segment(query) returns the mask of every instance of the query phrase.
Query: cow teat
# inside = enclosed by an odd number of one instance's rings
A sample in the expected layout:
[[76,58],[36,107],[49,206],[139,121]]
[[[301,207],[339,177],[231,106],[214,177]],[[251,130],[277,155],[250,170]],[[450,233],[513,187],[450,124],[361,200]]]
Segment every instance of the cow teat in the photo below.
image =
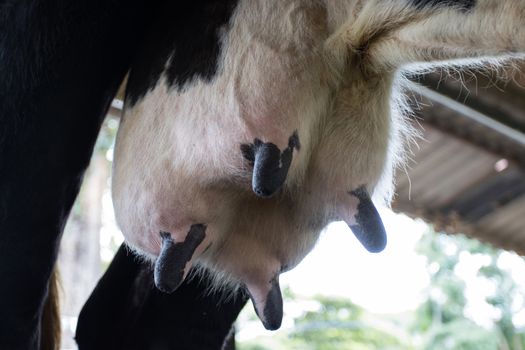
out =
[[160,232],[162,242],[160,254],[156,260],[154,270],[154,281],[157,288],[162,291],[168,293],[174,292],[183,281],[187,273],[186,265],[192,258],[195,251],[205,238],[205,234],[206,226],[201,224],[196,224],[191,226],[190,230],[183,242],[175,243],[169,232]]
[[276,330],[280,328],[283,316],[283,301],[279,283],[279,277],[277,274],[273,279],[266,283],[258,284],[248,284],[247,286],[248,292],[252,301],[254,308],[264,327],[269,330]]
[[365,186],[363,185],[351,191],[345,197],[339,207],[339,215],[347,224],[361,244],[370,252],[374,253],[381,252],[386,247],[387,241],[386,232],[379,214],[373,203]]
[[241,151],[244,157],[253,165],[252,188],[255,194],[262,198],[266,198],[270,197],[278,191],[283,185],[286,179],[293,157],[293,149],[300,149],[300,145],[297,130],[289,138],[287,147],[282,151],[274,144],[270,142],[263,142],[256,138],[252,144],[245,144],[241,145]]

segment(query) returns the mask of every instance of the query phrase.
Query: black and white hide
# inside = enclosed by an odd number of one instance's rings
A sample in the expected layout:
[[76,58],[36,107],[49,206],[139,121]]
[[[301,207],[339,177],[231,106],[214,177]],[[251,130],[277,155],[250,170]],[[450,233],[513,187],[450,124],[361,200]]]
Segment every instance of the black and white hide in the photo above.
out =
[[402,160],[406,141],[413,134],[402,116],[404,105],[400,92],[403,73],[449,64],[466,65],[489,61],[488,56],[509,57],[525,49],[525,1],[515,0],[428,1],[402,0],[270,0],[198,1],[188,5],[184,15],[174,16],[169,4],[150,35],[150,41],[134,64],[130,73],[124,113],[116,142],[113,181],[113,194],[116,217],[129,245],[141,255],[155,263],[155,283],[160,290],[172,293],[185,278],[193,265],[213,272],[217,287],[245,287],[265,328],[278,329],[281,323],[283,308],[278,275],[296,266],[314,246],[322,229],[331,221],[344,220],[367,250],[379,253],[386,245],[385,229],[371,199],[388,204],[392,194],[392,173]]
[[[42,315],[55,298],[50,297],[50,276],[54,266],[63,229],[89,162],[101,123],[121,82],[129,68],[143,36],[164,1],[152,0],[1,0],[0,6],[0,350],[59,349],[60,322],[42,324],[53,319]],[[87,332],[89,339],[80,345],[80,349],[119,349],[110,345],[116,336],[127,341],[141,339],[137,347],[124,346],[120,349],[158,349],[169,340],[160,331],[169,329],[169,337],[176,340],[178,349],[219,349],[243,303],[223,303],[220,309],[215,306],[222,297],[204,293],[206,283],[186,283],[178,294],[165,298],[140,294],[132,295],[132,288],[124,288],[127,282],[135,279],[138,268],[133,256],[123,254],[100,284],[108,289],[98,288],[96,294],[102,297],[90,299],[89,309],[99,311],[86,314],[79,321],[79,327],[88,331],[80,335],[81,340]],[[148,326],[155,328],[158,339],[149,339],[150,347],[144,346],[146,336],[154,335],[143,326],[142,320],[148,320]],[[147,316],[159,309],[167,312],[154,319]],[[108,318],[96,318],[108,310],[113,312]],[[141,304],[140,310],[142,317],[137,317],[137,303]],[[122,300],[132,300],[135,304],[123,304]],[[189,328],[177,327],[183,323]]]

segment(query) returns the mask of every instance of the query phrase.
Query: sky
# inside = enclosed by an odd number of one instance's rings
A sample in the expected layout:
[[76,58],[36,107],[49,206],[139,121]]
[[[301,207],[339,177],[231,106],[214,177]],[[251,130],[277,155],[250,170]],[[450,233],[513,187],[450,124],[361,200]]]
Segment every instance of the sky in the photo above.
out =
[[[415,248],[418,241],[428,229],[428,225],[422,220],[414,220],[402,214],[397,214],[388,209],[379,209],[387,233],[388,243],[386,248],[382,253],[373,254],[366,251],[361,245],[344,222],[336,222],[329,225],[322,234],[316,247],[295,269],[282,275],[280,279],[282,288],[290,288],[296,295],[307,298],[317,294],[349,298],[352,302],[377,315],[398,314],[415,310],[426,298],[429,291],[430,277],[425,257],[416,253]],[[499,315],[498,311],[484,300],[496,289],[493,284],[477,275],[479,268],[488,263],[487,256],[462,252],[460,256],[455,272],[466,283],[465,294],[467,301],[464,315],[483,327],[490,328]],[[525,298],[525,261],[514,253],[504,252],[498,261],[498,266],[511,272],[514,280],[521,289],[517,299]],[[293,326],[293,317],[299,315],[309,308],[315,310],[315,304],[289,302],[285,298],[282,333]],[[258,321],[243,321],[237,336],[239,342],[261,336],[271,336],[272,332],[266,331]],[[516,326],[525,326],[525,310],[520,310],[513,320]],[[248,305],[239,319],[247,320],[252,307]],[[458,253],[452,244],[443,253],[452,255]],[[516,300],[517,307],[522,300]]]
[[[416,309],[424,299],[424,292],[429,284],[429,276],[426,267],[426,259],[415,252],[415,245],[427,229],[427,225],[421,220],[415,221],[404,215],[395,214],[390,209],[380,209],[380,214],[387,232],[388,244],[383,252],[373,254],[365,250],[344,222],[334,222],[324,230],[315,248],[295,269],[281,275],[280,282],[282,288],[290,288],[296,295],[307,298],[316,295],[323,295],[349,298],[352,302],[376,314],[395,314]],[[252,312],[249,304],[240,317],[241,323],[237,338],[239,342],[260,336],[271,336],[273,332],[266,331],[258,321],[250,322],[247,315]],[[280,331],[284,332],[293,326],[292,318],[310,308],[315,309],[315,304],[288,302],[285,297],[283,324]]]
[[316,247],[295,270],[282,275],[282,284],[289,287],[298,294],[308,296],[319,294],[348,297],[355,303],[375,313],[398,313],[417,307],[421,299],[421,292],[429,283],[424,258],[415,253],[415,245],[427,227],[423,222],[413,220],[405,216],[397,215],[389,210],[381,210],[380,213],[387,231],[388,241],[386,249],[380,253],[370,253],[364,249],[344,222],[336,222],[329,225],[323,233]]

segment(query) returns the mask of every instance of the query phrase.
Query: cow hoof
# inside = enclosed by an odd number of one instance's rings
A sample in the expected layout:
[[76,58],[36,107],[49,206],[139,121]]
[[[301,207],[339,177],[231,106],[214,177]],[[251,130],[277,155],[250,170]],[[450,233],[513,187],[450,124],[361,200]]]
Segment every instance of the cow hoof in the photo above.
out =
[[275,194],[283,185],[285,181],[292,161],[294,148],[299,149],[300,145],[297,130],[289,137],[288,146],[282,153],[279,148],[274,144],[270,142],[265,143],[258,139],[255,139],[253,144],[245,144],[241,145],[241,151],[244,157],[253,165],[252,188],[255,194],[262,198],[268,198]]

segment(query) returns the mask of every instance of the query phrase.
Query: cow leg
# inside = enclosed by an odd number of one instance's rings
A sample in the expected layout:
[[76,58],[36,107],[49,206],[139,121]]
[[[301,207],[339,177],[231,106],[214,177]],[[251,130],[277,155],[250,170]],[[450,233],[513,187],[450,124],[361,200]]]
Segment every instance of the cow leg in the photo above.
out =
[[175,291],[170,294],[163,293],[153,287],[153,274],[148,265],[144,265],[122,245],[109,267],[80,313],[76,334],[76,338],[80,350],[112,349],[116,350],[169,349],[190,350],[194,349],[207,350],[221,349],[237,316],[247,301],[246,296],[242,295],[232,298],[219,292],[203,293],[209,276],[204,273],[198,278],[193,278],[186,281]]
[[10,2],[8,6],[0,6],[0,122],[0,311],[0,349],[39,349],[42,306],[47,293],[48,280],[54,264],[63,227],[78,191],[83,174],[89,162],[95,140],[103,118],[118,87],[130,64],[133,45],[145,24],[152,3],[144,0],[122,1],[65,1],[38,0]]

